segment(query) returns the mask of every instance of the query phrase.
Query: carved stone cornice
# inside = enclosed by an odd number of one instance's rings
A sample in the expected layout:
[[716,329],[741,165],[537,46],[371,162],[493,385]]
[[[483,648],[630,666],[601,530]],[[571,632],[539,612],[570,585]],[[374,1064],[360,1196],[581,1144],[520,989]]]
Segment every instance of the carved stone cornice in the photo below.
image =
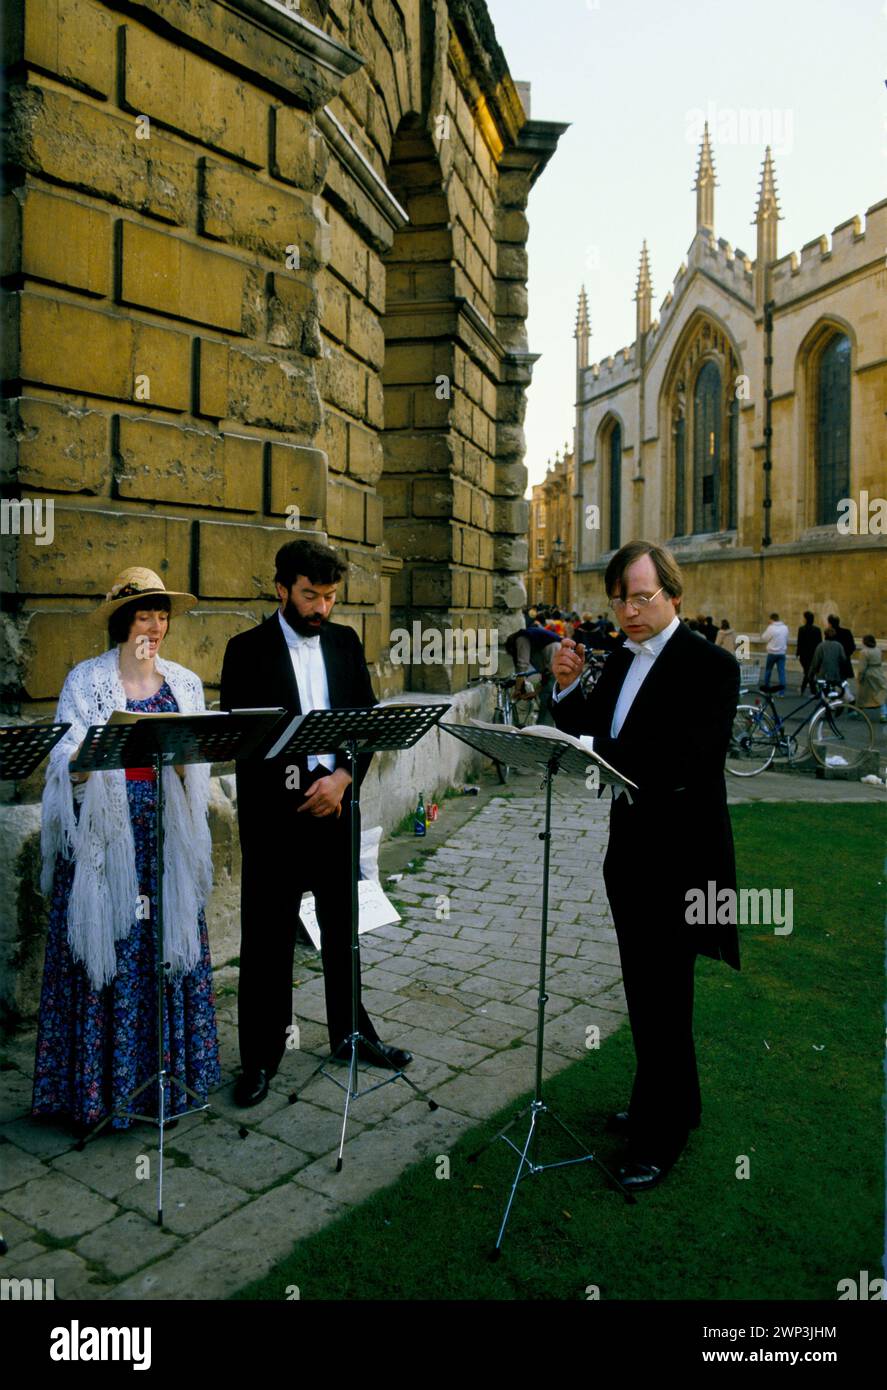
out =
[[[409,222],[409,215],[364,155],[334,114],[325,106],[316,114],[316,122],[331,149],[372,202],[377,210],[394,231],[398,230]],[[250,4],[259,0],[249,0]]]
[[297,10],[278,0],[204,0],[199,5],[190,0],[107,0],[112,8],[133,16],[148,27],[214,62],[239,72],[255,83],[309,110],[315,111],[337,96],[344,79],[365,64],[365,59],[345,44],[306,21]]

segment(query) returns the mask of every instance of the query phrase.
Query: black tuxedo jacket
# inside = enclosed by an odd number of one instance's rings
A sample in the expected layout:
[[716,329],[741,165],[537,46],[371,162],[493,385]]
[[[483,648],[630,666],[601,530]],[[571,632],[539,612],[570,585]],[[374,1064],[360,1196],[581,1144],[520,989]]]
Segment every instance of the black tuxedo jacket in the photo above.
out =
[[[266,621],[228,640],[221,674],[220,705],[224,710],[281,706],[292,716],[302,712],[290,653],[276,611]],[[236,764],[240,842],[244,849],[267,840],[270,825],[289,825],[302,796],[287,787],[287,766],[292,766],[292,759],[283,755],[266,762],[263,755],[279,736],[275,733],[247,760]],[[360,640],[349,626],[329,624],[320,632],[320,645],[326,671],[331,708],[365,708],[377,704]],[[358,787],[367,773],[372,755],[358,756],[355,777]],[[307,760],[298,759],[301,787],[305,787]],[[337,765],[350,770],[345,750],[337,750]]]
[[680,625],[660,652],[636,696],[617,738],[610,738],[610,721],[634,654],[622,647],[609,656],[600,678],[586,699],[578,689],[551,706],[557,726],[570,734],[593,734],[595,751],[639,786],[631,806],[623,796],[614,801],[611,813],[611,833],[605,866],[608,884],[617,883],[618,908],[629,915],[634,903],[652,902],[692,938],[697,950],[739,967],[737,926],[686,926],[686,891],[715,884],[714,894],[724,888],[736,888],[734,847],[726,797],[724,765],[739,693],[739,667],[734,656]]

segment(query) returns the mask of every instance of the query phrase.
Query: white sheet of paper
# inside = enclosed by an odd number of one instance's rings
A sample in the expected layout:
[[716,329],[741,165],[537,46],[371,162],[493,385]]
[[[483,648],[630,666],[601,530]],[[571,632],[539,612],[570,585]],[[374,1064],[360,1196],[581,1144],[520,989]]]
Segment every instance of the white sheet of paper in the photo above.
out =
[[[400,915],[390,902],[380,884],[373,880],[359,880],[358,885],[359,907],[359,935],[378,927],[396,923],[402,920]],[[302,898],[299,915],[304,926],[315,948],[320,950],[320,931],[316,916],[314,894],[305,894]]]

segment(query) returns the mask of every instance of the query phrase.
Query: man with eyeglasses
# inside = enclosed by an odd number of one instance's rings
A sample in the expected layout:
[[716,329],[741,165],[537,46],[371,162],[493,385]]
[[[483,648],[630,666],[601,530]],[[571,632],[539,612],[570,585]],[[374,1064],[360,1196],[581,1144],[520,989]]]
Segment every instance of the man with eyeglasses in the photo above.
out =
[[612,1116],[607,1127],[626,1135],[629,1144],[619,1178],[631,1192],[652,1188],[667,1175],[702,1116],[692,1025],[695,957],[699,952],[740,968],[736,922],[697,924],[688,907],[699,888],[716,904],[720,890],[736,887],[732,832],[727,808],[724,765],[739,693],[739,666],[725,649],[699,640],[678,620],[683,587],[680,569],[668,550],[641,540],[622,547],[608,564],[604,580],[611,608],[627,639],[609,658],[600,679],[586,694],[579,685],[585,648],[565,638],[551,663],[557,686],[551,706],[557,726],[572,735],[592,735],[594,751],[636,783],[638,791],[613,797],[604,878],[617,936],[637,1065],[629,1108]]

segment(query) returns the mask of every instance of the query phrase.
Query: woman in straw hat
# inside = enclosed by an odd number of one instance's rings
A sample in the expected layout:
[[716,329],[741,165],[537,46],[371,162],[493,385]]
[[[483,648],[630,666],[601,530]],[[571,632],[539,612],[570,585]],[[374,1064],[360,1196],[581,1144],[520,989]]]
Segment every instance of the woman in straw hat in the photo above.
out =
[[[205,709],[202,682],[191,670],[157,655],[172,618],[197,604],[193,595],[167,591],[157,574],[135,566],[120,573],[93,620],[106,626],[111,649],[72,668],[61,691],[56,718],[72,726],[50,755],[43,801],[41,887],[51,902],[39,1022],[33,1102],[34,1114],[67,1113],[80,1131],[116,1109],[156,1068],[156,976],[153,926],[156,915],[156,788],[153,768],[76,774],[70,767],[89,726],[106,723],[113,711],[193,713]],[[211,964],[204,910],[212,878],[211,845],[207,819],[209,766],[194,764],[178,769],[164,767],[164,942],[169,967],[165,991],[165,1050],[167,1067],[203,1098],[220,1080]],[[175,1087],[165,1102],[170,1114],[184,1107],[186,1097]],[[142,1111],[156,1107],[156,1094],[148,1089],[134,1107]],[[131,1121],[115,1116],[113,1127],[126,1128]]]

